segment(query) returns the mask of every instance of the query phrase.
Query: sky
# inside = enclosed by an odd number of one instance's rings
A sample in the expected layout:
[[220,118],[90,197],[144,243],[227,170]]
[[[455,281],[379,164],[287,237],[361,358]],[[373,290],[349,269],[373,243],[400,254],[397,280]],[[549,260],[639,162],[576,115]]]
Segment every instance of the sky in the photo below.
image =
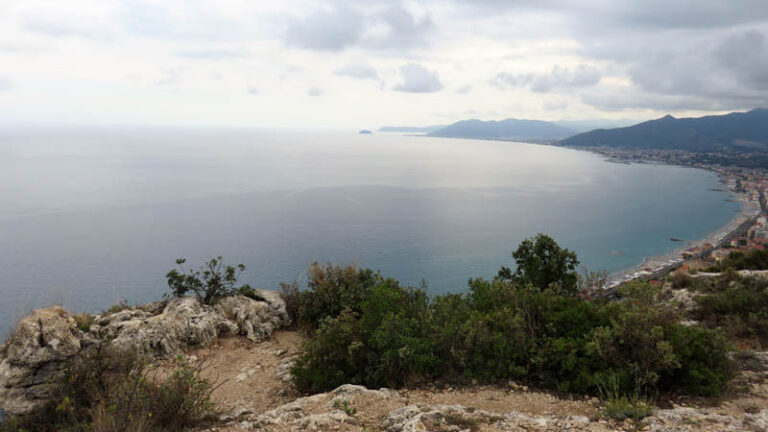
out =
[[215,0],[1,0],[0,5],[0,123],[115,124],[218,126],[372,128],[387,125],[424,125],[445,124],[465,118],[493,119],[514,118],[550,120],[614,119],[650,119],[670,113],[676,116],[701,116],[768,106],[768,0],[406,0]]

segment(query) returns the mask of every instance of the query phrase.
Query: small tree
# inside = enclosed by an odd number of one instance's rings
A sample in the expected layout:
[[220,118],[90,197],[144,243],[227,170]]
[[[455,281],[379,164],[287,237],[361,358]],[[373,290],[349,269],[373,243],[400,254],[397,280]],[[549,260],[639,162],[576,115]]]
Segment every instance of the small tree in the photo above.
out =
[[530,284],[541,290],[551,288],[558,292],[566,294],[576,294],[578,290],[578,275],[576,269],[579,263],[576,253],[567,249],[561,248],[555,240],[549,236],[540,233],[534,237],[526,239],[520,244],[517,250],[512,253],[517,265],[516,271],[514,273],[507,267],[502,267],[498,274],[499,278],[513,280],[522,284]]
[[202,265],[200,270],[186,270],[184,266],[186,259],[181,258],[176,260],[178,268],[168,272],[166,276],[168,285],[175,297],[182,297],[192,291],[201,303],[209,305],[219,298],[251,290],[250,285],[236,286],[240,273],[246,269],[242,263],[236,266],[224,265],[222,255]]

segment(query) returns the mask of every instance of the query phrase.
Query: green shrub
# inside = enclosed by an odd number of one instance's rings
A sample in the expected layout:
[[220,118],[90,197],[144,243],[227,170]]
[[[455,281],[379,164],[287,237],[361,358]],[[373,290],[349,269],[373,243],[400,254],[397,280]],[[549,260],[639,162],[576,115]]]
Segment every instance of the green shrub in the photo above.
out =
[[435,375],[435,370],[439,369],[441,360],[434,355],[428,329],[429,304],[423,291],[400,287],[396,282],[385,280],[380,285],[370,288],[364,293],[356,311],[346,308],[337,315],[324,317],[304,347],[304,353],[292,370],[297,387],[307,391],[324,391],[346,383],[364,383],[372,387],[390,387],[401,386],[411,380]]
[[74,314],[73,317],[75,321],[78,329],[84,332],[88,332],[95,320],[95,316],[87,313],[82,313],[78,314]]
[[516,269],[514,273],[508,267],[502,267],[498,274],[499,278],[513,280],[522,285],[529,284],[539,289],[552,289],[564,294],[576,294],[578,290],[579,276],[576,269],[579,264],[579,260],[574,252],[560,247],[554,239],[549,236],[540,233],[534,237],[524,240],[512,254],[516,264]]
[[355,266],[340,267],[329,264],[322,266],[314,262],[308,269],[308,283],[306,289],[300,290],[297,284],[281,284],[283,297],[286,302],[288,311],[294,323],[300,328],[310,331],[318,327],[324,318],[331,318],[339,316],[343,310],[348,309],[354,312],[359,312],[363,300],[372,288],[387,283],[398,284],[393,280],[385,280],[380,273],[367,269],[359,269]]
[[249,285],[236,286],[239,275],[246,269],[242,263],[236,266],[224,265],[223,258],[219,256],[202,265],[200,270],[187,270],[184,266],[186,260],[182,258],[175,260],[178,268],[170,271],[166,274],[167,283],[174,296],[182,297],[191,292],[196,296],[201,303],[208,305],[213,304],[219,298],[236,294],[240,292],[246,292],[253,291]]
[[334,401],[333,406],[336,409],[342,411],[349,416],[353,416],[357,413],[357,409],[349,404],[349,401],[345,400],[338,400],[338,399]]
[[603,415],[619,421],[630,420],[640,420],[652,414],[653,407],[646,399],[640,398],[634,399],[623,396],[621,397],[607,399],[603,409]]
[[697,298],[698,307],[693,313],[693,317],[709,327],[721,327],[732,338],[756,340],[762,346],[768,345],[768,281],[760,278],[737,278],[726,283],[718,282],[710,292]]
[[119,300],[121,301],[117,302],[105,311],[106,314],[113,314],[130,308],[126,300]]
[[[608,377],[616,382],[618,396],[653,394],[672,392],[695,395],[717,395],[731,376],[730,362],[727,357],[728,345],[719,331],[681,325],[676,313],[659,299],[660,290],[647,283],[632,283],[622,291],[623,299],[618,302],[580,298],[551,289],[540,289],[503,278],[470,280],[468,293],[439,296],[430,301],[422,290],[402,287],[394,281],[380,278],[380,284],[357,291],[357,304],[347,295],[344,310],[336,314],[336,305],[310,334],[301,356],[292,371],[297,386],[304,391],[323,391],[345,383],[395,387],[427,380],[501,382],[515,379],[535,386],[575,393],[597,394],[599,381]],[[302,304],[303,308],[323,314],[318,305]],[[302,294],[303,301],[312,302],[312,294]],[[325,267],[338,274],[339,268]]]
[[724,259],[715,265],[715,268],[720,271],[730,268],[736,270],[764,270],[768,269],[768,250],[756,249],[746,253],[739,251],[732,252]]

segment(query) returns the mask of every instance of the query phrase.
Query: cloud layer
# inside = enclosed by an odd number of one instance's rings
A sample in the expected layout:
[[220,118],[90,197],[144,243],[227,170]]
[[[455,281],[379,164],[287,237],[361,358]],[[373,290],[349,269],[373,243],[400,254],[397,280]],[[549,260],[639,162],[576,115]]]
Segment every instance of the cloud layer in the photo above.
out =
[[64,3],[41,0],[6,0],[0,4],[0,104],[7,121],[63,121],[83,123],[152,123],[278,126],[323,125],[438,124],[468,116],[487,119],[513,117],[557,120],[607,117],[646,119],[670,112],[678,117],[768,106],[768,3],[764,0],[625,0],[480,0],[469,2],[461,0],[297,0],[290,2],[256,2],[245,0],[221,0],[215,4],[194,0],[70,0]]

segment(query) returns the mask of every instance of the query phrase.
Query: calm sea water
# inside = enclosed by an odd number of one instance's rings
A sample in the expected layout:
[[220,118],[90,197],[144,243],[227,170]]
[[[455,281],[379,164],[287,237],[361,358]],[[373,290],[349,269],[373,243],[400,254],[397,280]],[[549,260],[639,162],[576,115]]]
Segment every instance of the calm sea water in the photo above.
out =
[[301,280],[310,262],[360,263],[412,284],[426,279],[430,293],[464,290],[468,277],[492,277],[500,266],[512,264],[510,252],[524,238],[539,232],[551,234],[563,245],[577,251],[583,263],[591,269],[619,270],[639,263],[646,257],[677,248],[668,238],[698,239],[730,220],[741,207],[724,193],[709,190],[720,186],[715,175],[704,171],[678,167],[610,163],[595,154],[553,147],[513,143],[385,135],[359,136],[353,132],[180,129],[94,128],[49,130],[0,129],[0,329],[5,330],[32,308],[59,302],[75,310],[99,311],[120,300],[143,302],[158,299],[167,289],[164,276],[179,256],[195,264],[217,255],[249,267],[241,280],[257,287],[276,289],[280,281]]

